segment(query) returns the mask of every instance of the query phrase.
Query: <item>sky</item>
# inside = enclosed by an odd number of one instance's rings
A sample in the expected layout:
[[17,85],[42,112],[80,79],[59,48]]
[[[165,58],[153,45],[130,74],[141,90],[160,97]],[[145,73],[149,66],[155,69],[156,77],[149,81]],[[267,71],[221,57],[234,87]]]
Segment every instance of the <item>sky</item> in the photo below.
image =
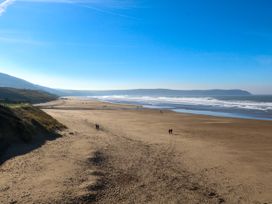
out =
[[66,0],[0,0],[0,72],[19,77],[34,83],[54,88],[80,89],[89,90],[148,88],[196,89],[243,89],[258,94],[272,94],[272,0],[177,0]]

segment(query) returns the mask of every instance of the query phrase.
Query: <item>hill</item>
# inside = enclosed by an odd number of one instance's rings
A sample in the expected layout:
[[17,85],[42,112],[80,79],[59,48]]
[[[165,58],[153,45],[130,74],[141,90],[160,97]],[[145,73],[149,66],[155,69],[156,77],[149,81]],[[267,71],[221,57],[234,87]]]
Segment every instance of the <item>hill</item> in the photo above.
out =
[[229,90],[213,89],[215,90],[182,90],[160,89],[133,89],[131,90],[120,90],[98,91],[77,91],[61,90],[68,95],[73,96],[79,95],[80,96],[92,96],[113,95],[122,95],[141,96],[164,96],[169,97],[190,96],[248,96],[252,94],[246,91],[237,89]]
[[34,90],[20,89],[12,88],[8,88],[0,87],[0,101],[13,102],[20,102],[37,103],[41,103],[50,101],[54,100],[58,98],[58,96],[42,91]]
[[144,89],[122,90],[116,90],[98,91],[68,90],[58,89],[54,89],[42,86],[36,85],[26,81],[6,74],[0,73],[0,87],[9,87],[23,89],[27,89],[43,91],[60,96],[83,96],[106,95],[126,95],[149,96],[169,96],[167,97],[176,96],[174,97],[181,96],[247,96],[252,94],[248,92],[243,90],[236,89],[230,90],[213,89],[215,90],[182,90],[160,89]]
[[2,73],[0,73],[0,87],[9,87],[21,89],[30,89],[35,90],[37,89],[36,85],[33,84],[24,80],[18,78]]
[[[35,145],[38,146],[42,144],[49,139],[54,139],[57,135],[57,131],[65,128],[65,126],[61,124],[53,118],[41,110],[37,108],[30,105],[0,105],[0,154],[9,147],[11,147],[16,144],[23,144],[32,143],[31,148],[35,148]],[[18,147],[14,153],[20,154]],[[0,164],[3,159],[1,157]]]
[[12,88],[23,89],[36,90],[46,92],[60,96],[63,95],[62,92],[55,89],[53,89],[46,87],[34,84],[22,79],[13,76],[7,75],[9,74],[0,73],[0,87],[8,87]]

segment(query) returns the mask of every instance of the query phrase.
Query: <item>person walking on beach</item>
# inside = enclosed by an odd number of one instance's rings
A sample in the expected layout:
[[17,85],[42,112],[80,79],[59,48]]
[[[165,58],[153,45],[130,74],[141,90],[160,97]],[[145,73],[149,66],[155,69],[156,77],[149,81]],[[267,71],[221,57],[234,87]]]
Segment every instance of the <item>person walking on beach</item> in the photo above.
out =
[[100,128],[99,124],[95,124],[96,130],[99,130]]
[[173,134],[173,129],[169,129],[168,133],[169,131],[169,134]]

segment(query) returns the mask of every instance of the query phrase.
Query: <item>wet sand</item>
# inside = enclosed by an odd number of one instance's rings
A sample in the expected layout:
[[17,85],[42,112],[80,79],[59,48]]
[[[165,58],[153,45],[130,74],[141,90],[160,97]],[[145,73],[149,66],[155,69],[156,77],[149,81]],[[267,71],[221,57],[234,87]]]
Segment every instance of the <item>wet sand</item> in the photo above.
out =
[[[63,137],[47,143],[40,148],[29,153],[6,161],[0,168],[0,203],[16,202],[21,203],[165,203],[272,203],[272,122],[252,120],[224,118],[177,113],[169,111],[152,110],[130,105],[122,105],[73,99],[52,102],[42,106],[45,111],[68,127],[67,131],[63,132]],[[100,130],[95,130],[95,124],[100,124]],[[173,128],[173,135],[168,134],[169,128]]]

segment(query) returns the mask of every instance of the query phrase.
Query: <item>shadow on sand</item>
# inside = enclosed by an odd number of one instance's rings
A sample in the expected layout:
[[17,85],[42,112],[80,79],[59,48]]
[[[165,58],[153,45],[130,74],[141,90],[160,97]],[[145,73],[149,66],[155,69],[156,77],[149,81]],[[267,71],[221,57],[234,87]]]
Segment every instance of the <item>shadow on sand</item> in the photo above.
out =
[[38,148],[39,148],[47,142],[45,141],[51,141],[55,140],[60,137],[61,137],[61,135],[57,133],[49,133],[43,132],[45,133],[39,133],[39,135],[34,139],[30,142],[22,142],[9,145],[7,147],[4,151],[0,152],[0,165],[4,164],[6,161],[17,156],[23,155],[28,153]]

